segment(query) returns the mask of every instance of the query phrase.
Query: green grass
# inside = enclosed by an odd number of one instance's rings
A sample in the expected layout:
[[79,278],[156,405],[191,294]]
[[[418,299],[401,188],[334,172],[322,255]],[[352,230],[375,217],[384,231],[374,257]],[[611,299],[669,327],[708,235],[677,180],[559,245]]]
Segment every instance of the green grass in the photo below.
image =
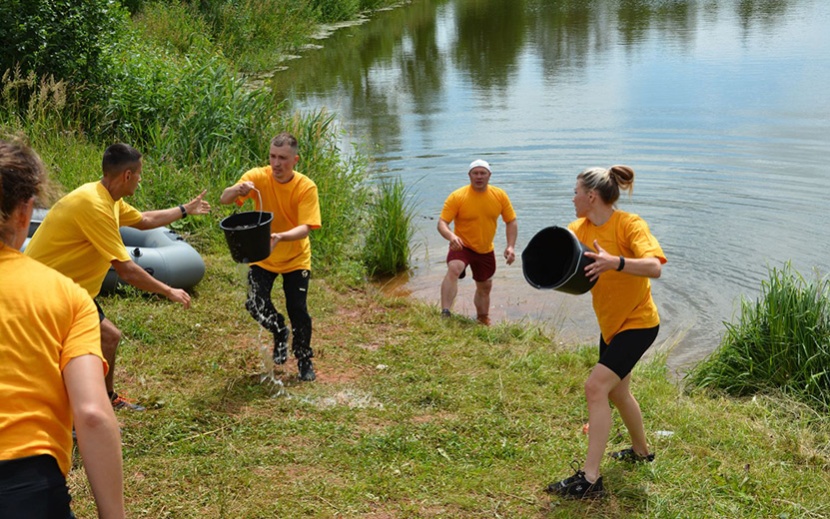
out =
[[[439,319],[436,309],[409,300],[388,298],[361,284],[360,245],[367,230],[367,162],[362,156],[342,157],[332,114],[283,114],[277,100],[249,90],[239,70],[267,61],[256,53],[280,54],[298,41],[288,37],[280,48],[267,36],[235,62],[217,50],[258,21],[259,14],[235,12],[220,24],[223,10],[273,3],[206,0],[195,19],[192,3],[131,1],[147,29],[116,47],[118,82],[107,86],[107,106],[66,107],[66,86],[29,77],[4,76],[0,131],[25,132],[64,191],[98,178],[102,151],[114,138],[128,140],[145,152],[145,180],[132,202],[143,210],[175,205],[207,186],[210,201],[248,168],[266,164],[268,141],[278,129],[295,132],[301,143],[299,170],[310,175],[320,188],[324,227],[312,234],[315,274],[310,292],[318,382],[299,385],[293,362],[273,378],[264,373],[269,339],[244,311],[245,267],[231,263],[216,224],[233,209],[223,206],[207,217],[185,219],[177,227],[206,256],[207,276],[194,290],[194,306],[188,312],[158,297],[132,290],[102,300],[106,313],[124,332],[116,373],[117,389],[151,406],[147,413],[118,413],[124,429],[126,495],[130,518],[408,517],[822,517],[830,515],[825,489],[830,481],[830,424],[826,416],[771,390],[748,400],[698,392],[687,394],[668,379],[661,359],[639,366],[633,388],[643,408],[647,430],[658,457],[655,463],[635,468],[606,462],[603,469],[609,498],[588,503],[551,500],[540,491],[550,480],[567,476],[570,460],[583,458],[587,439],[580,431],[587,417],[581,386],[595,361],[593,348],[562,348],[532,325],[505,324],[487,329],[463,318]],[[82,471],[76,466],[69,477],[78,517],[94,517],[94,506]],[[352,9],[356,2],[319,1],[281,6]],[[611,448],[627,447],[627,439],[614,433]],[[210,26],[211,35],[187,33]],[[273,35],[292,29],[273,26]]]
[[370,210],[370,221],[363,251],[363,261],[369,275],[378,277],[395,275],[408,269],[410,265],[410,248],[414,232],[413,219],[415,208],[408,188],[399,177],[392,179],[381,179],[375,192]]
[[756,301],[742,300],[739,322],[728,323],[720,347],[687,376],[692,386],[720,389],[734,395],[742,396],[770,390],[781,390],[823,410],[830,409],[830,278],[818,278],[810,282],[786,264],[782,269],[771,269],[767,280],[762,283],[761,294]]
[[[535,326],[510,324],[486,328],[464,318],[440,319],[436,308],[409,300],[386,297],[370,286],[336,291],[336,280],[315,277],[310,289],[318,381],[298,384],[293,359],[271,380],[264,368],[271,340],[244,311],[245,267],[233,264],[227,253],[206,255],[207,276],[195,289],[193,307],[186,311],[162,299],[133,292],[101,300],[106,313],[124,332],[116,375],[116,388],[154,408],[144,413],[118,412],[124,431],[126,497],[130,516],[159,518],[372,517],[407,518],[436,517],[579,517],[688,518],[825,517],[830,511],[825,491],[830,483],[830,419],[779,394],[740,399],[703,394],[688,395],[668,377],[662,357],[643,364],[635,370],[633,389],[643,409],[647,432],[658,459],[652,464],[631,467],[605,460],[602,471],[610,496],[591,502],[559,501],[541,492],[547,482],[568,475],[570,461],[583,459],[588,440],[580,431],[587,418],[582,386],[595,360],[595,348],[561,347]],[[83,472],[76,466],[70,477],[75,509],[81,518],[95,515]],[[610,449],[628,447],[623,426],[616,415]]]

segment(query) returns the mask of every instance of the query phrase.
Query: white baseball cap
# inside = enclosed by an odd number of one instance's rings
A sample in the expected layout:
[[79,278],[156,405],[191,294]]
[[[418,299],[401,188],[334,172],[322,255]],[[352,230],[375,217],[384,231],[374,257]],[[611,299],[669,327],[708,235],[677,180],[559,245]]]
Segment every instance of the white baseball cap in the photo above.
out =
[[480,159],[479,159],[472,161],[468,169],[468,172],[475,168],[480,167],[486,168],[488,172],[492,172],[489,164],[487,161]]

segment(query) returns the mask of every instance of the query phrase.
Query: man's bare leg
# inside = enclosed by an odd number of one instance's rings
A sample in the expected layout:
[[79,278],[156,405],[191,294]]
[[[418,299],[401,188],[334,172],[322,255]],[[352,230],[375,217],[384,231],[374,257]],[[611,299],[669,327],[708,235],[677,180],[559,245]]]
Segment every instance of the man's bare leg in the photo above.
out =
[[101,345],[104,358],[109,365],[109,369],[105,379],[105,384],[108,394],[112,395],[114,386],[113,382],[114,378],[117,348],[121,337],[121,332],[112,322],[105,318],[100,324],[101,336]]
[[448,263],[447,273],[442,281],[441,290],[441,305],[442,311],[451,309],[457,294],[458,280],[460,275],[466,266],[463,261],[457,260],[453,260]]
[[490,300],[490,295],[492,287],[492,278],[483,282],[476,281],[476,291],[474,297],[474,303],[476,308],[478,321],[489,326],[490,322],[489,316]]

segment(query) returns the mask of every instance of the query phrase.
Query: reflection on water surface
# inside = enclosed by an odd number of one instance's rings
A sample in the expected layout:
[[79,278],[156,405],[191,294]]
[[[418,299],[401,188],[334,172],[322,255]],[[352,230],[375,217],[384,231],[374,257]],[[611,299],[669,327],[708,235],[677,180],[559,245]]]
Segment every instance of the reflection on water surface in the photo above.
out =
[[[663,277],[652,284],[663,322],[659,341],[676,342],[670,361],[680,367],[711,351],[718,344],[724,320],[731,320],[741,296],[755,297],[768,268],[790,260],[801,273],[828,272],[830,233],[821,216],[830,196],[830,174],[824,164],[830,154],[830,31],[830,3],[819,0],[645,1],[444,0],[415,2],[400,9],[379,13],[364,25],[337,30],[319,50],[309,51],[274,77],[274,87],[300,109],[329,107],[349,133],[343,145],[358,147],[373,157],[377,175],[400,175],[417,198],[419,232],[415,267],[404,287],[415,296],[437,303],[447,245],[434,228],[445,196],[466,182],[466,165],[477,156],[487,159],[494,168],[492,183],[507,190],[519,215],[520,233],[517,254],[536,232],[550,225],[565,225],[573,218],[572,191],[575,175],[586,167],[626,163],[637,171],[634,195],[619,202],[621,208],[644,216],[669,258]],[[493,293],[494,318],[537,320],[561,329],[563,339],[595,340],[598,333],[588,298],[532,289],[523,279],[519,260],[510,267],[500,262]],[[472,281],[462,281],[456,311],[472,315]],[[498,253],[504,248],[503,224],[495,239]]]

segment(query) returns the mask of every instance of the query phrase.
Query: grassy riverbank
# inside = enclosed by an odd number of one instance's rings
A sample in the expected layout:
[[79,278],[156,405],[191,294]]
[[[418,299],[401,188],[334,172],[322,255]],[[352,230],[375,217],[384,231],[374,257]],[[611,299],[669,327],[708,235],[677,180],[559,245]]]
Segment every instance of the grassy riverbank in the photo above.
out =
[[[232,264],[216,225],[227,207],[206,218],[188,218],[179,228],[205,255],[208,272],[194,292],[194,307],[187,312],[162,299],[133,291],[101,300],[107,315],[125,332],[116,373],[118,389],[152,407],[145,413],[118,413],[123,426],[126,494],[130,518],[408,517],[824,517],[830,515],[826,492],[830,479],[830,419],[779,396],[742,399],[687,395],[668,379],[660,359],[636,369],[635,388],[658,459],[648,466],[603,465],[608,498],[591,502],[553,502],[541,490],[549,481],[568,475],[570,461],[583,459],[587,438],[580,433],[587,416],[581,386],[594,361],[594,350],[561,345],[531,326],[504,325],[486,329],[462,319],[440,320],[435,309],[414,301],[388,298],[361,284],[362,272],[361,246],[366,164],[341,157],[326,114],[293,117],[265,90],[251,91],[240,71],[262,71],[279,54],[301,45],[314,24],[290,27],[275,7],[314,6],[326,8],[380,4],[372,1],[269,2],[200,1],[206,12],[193,12],[197,3],[133,1],[129,25],[112,25],[112,41],[98,50],[110,53],[99,71],[115,78],[80,90],[101,105],[73,104],[79,84],[41,82],[37,76],[4,76],[0,98],[0,128],[28,135],[65,191],[98,177],[101,152],[113,140],[125,140],[145,151],[145,180],[133,203],[144,210],[179,204],[205,186],[212,201],[247,168],[265,163],[268,138],[287,127],[300,135],[301,171],[312,174],[320,186],[325,227],[313,234],[316,276],[310,292],[318,382],[298,385],[293,361],[273,378],[266,374],[268,339],[244,311],[245,267]],[[94,517],[94,506],[78,466],[69,476],[78,517]],[[88,37],[66,38],[79,45],[100,37],[92,19]],[[292,42],[274,53],[268,42],[280,39]],[[614,434],[612,448],[626,448],[626,440]],[[250,39],[259,26],[269,30],[268,37]],[[259,43],[259,47],[234,46],[238,40]],[[258,16],[263,4],[276,9]]]
[[[830,484],[830,419],[784,398],[734,399],[685,394],[668,379],[660,359],[636,368],[634,389],[643,407],[648,434],[658,457],[652,465],[630,467],[606,461],[603,468],[609,498],[589,502],[553,501],[541,490],[550,480],[568,475],[570,461],[583,458],[588,438],[580,432],[587,417],[581,385],[594,362],[594,350],[562,346],[530,326],[511,325],[484,328],[462,318],[440,319],[435,308],[409,300],[384,297],[371,289],[339,289],[331,279],[314,279],[310,293],[318,382],[298,384],[294,359],[273,380],[264,376],[262,348],[270,341],[244,311],[245,267],[233,264],[226,252],[207,256],[208,275],[196,288],[193,308],[187,312],[162,299],[134,294],[103,298],[104,311],[125,331],[116,377],[120,389],[156,408],[143,413],[118,412],[123,427],[126,493],[130,517],[173,518],[373,517],[377,518],[430,517],[681,517],[686,518],[827,517],[830,513],[826,490]],[[94,516],[83,472],[75,469],[70,478],[78,517]],[[617,417],[611,447],[628,446]]]

